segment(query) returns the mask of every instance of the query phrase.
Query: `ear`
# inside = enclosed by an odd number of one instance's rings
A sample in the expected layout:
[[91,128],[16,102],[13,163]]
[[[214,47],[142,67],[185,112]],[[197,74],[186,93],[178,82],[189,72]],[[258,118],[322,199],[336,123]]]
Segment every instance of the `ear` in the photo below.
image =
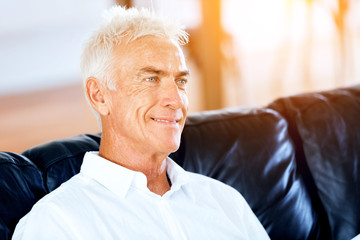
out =
[[91,105],[100,115],[108,115],[109,113],[109,105],[107,99],[107,89],[99,80],[94,77],[89,77],[86,81],[85,88],[86,94]]

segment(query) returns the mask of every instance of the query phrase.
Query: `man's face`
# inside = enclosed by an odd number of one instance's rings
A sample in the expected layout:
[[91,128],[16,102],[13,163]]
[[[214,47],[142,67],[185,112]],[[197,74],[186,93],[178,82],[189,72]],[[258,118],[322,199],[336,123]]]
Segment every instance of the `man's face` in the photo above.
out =
[[111,108],[107,124],[111,129],[116,137],[117,141],[124,146],[128,147],[149,153],[164,153],[168,154],[178,149],[180,142],[181,133],[184,125],[188,107],[188,100],[186,92],[186,88],[188,76],[188,70],[186,66],[184,56],[180,48],[170,40],[153,36],[146,36],[124,45],[117,46],[114,51],[115,58],[113,67],[116,69],[116,90],[110,90]]

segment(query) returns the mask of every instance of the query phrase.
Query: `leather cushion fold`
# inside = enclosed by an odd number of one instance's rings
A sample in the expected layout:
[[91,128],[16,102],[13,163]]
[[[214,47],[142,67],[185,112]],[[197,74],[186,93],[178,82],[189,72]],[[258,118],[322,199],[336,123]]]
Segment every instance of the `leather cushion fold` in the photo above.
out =
[[331,230],[331,239],[350,239],[360,232],[360,128],[360,85],[347,88],[343,88],[327,91],[312,93],[308,93],[279,99],[270,105],[270,106],[283,114],[286,117],[294,132],[299,137],[299,147],[302,148],[304,157],[312,175],[315,183],[318,190],[319,196],[327,214]]

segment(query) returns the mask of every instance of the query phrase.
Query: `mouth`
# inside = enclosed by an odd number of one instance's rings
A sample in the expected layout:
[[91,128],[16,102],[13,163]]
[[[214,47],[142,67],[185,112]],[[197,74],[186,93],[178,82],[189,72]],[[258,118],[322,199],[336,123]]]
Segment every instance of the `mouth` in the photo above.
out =
[[157,122],[165,123],[174,124],[178,123],[180,120],[165,119],[154,118],[150,118],[153,120]]

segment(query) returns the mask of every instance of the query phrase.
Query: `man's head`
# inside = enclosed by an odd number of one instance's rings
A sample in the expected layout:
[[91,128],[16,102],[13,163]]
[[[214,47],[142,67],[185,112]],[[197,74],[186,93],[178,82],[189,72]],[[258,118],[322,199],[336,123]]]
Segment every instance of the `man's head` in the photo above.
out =
[[178,148],[182,131],[187,113],[188,103],[186,92],[186,85],[189,72],[186,66],[184,55],[179,45],[187,41],[187,34],[177,26],[164,21],[145,10],[126,9],[119,7],[115,7],[108,11],[106,21],[90,40],[84,51],[82,62],[82,69],[85,80],[85,87],[88,99],[91,105],[101,118],[103,131],[103,135],[110,143],[125,144],[129,151],[151,152],[168,154]]

